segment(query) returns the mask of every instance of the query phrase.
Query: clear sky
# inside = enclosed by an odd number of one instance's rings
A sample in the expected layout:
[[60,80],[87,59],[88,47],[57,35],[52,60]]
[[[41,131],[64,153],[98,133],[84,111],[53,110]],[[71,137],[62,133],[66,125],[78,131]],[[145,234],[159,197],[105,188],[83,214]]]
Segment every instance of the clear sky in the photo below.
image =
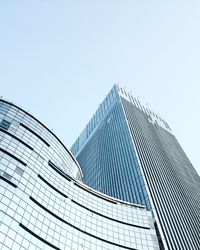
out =
[[38,118],[54,131],[66,145],[70,147],[115,82],[131,91],[134,96],[138,97],[151,108],[162,116],[170,125],[174,133],[199,174],[200,174],[200,83],[200,0],[165,1],[103,0],[17,0],[0,0],[0,95],[20,105]]

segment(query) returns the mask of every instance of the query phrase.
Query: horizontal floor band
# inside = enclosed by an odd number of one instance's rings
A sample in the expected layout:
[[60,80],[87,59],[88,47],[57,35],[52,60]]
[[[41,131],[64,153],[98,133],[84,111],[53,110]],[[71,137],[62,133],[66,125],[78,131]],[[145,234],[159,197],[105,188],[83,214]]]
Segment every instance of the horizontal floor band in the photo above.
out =
[[9,132],[1,128],[0,127],[0,131],[10,136],[21,143],[25,146],[29,148],[31,150],[32,150],[34,149],[22,140],[17,137]]
[[77,202],[72,199],[71,201],[79,206],[80,206],[89,211],[103,217],[119,223],[124,224],[126,225],[135,227],[145,229],[151,229],[148,227],[142,226],[129,223],[118,220],[107,216],[103,214],[97,212],[85,206],[84,206],[81,204]]
[[61,175],[66,179],[69,181],[71,181],[70,176],[69,178],[67,174],[66,174],[53,163],[49,160],[48,163],[48,165],[52,167],[55,171]]
[[37,137],[42,141],[49,147],[50,147],[50,144],[39,135],[34,131],[22,123],[19,124],[26,129]]
[[90,190],[84,187],[76,182],[74,182],[74,186],[75,185],[92,194],[97,197],[109,202],[113,203],[114,204],[118,204],[116,201],[108,199]]
[[15,188],[17,188],[17,185],[12,182],[4,177],[2,176],[0,176],[0,180],[1,179],[9,184]]
[[35,237],[51,247],[57,250],[59,250],[61,249],[57,247],[47,241],[33,232],[33,231],[29,229],[21,223],[19,223],[20,228],[21,227]]
[[66,198],[68,198],[68,196],[63,193],[56,188],[42,177],[42,176],[38,174],[38,177],[49,186],[54,190]]
[[0,148],[0,151],[8,155],[14,159],[19,162],[23,165],[26,166],[27,164],[17,157],[10,153],[4,149]]

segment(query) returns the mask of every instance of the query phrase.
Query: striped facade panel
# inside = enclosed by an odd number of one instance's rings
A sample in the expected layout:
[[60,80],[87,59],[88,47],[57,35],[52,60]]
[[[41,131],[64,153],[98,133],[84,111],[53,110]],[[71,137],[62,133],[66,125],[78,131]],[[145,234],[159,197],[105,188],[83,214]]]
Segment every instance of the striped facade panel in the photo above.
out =
[[177,141],[174,135],[164,129],[156,123],[152,123],[151,117],[128,101],[125,98],[121,97],[122,102],[132,137],[147,184],[161,227],[166,240],[168,249],[173,250],[187,249],[188,250],[198,250],[200,245],[200,179],[198,175]]

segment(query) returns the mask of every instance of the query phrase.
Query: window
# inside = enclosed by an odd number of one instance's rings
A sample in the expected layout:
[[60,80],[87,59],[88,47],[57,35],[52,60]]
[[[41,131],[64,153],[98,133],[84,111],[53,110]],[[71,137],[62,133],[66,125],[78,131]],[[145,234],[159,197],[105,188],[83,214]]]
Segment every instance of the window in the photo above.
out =
[[9,180],[13,179],[12,178],[12,176],[5,172],[3,172],[3,177],[4,177]]
[[8,130],[11,124],[11,123],[7,121],[4,119],[3,119],[0,124],[0,128],[2,128]]
[[24,171],[25,170],[23,170],[17,166],[15,170],[19,175],[23,175]]

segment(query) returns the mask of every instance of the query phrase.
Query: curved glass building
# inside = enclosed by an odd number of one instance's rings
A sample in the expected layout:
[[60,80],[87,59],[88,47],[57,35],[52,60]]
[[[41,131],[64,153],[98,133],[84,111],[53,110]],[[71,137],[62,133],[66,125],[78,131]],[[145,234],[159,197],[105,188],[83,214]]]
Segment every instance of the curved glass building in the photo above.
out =
[[138,99],[133,97],[130,93],[116,85],[115,85],[102,103],[72,147],[72,151],[81,165],[83,172],[83,181],[88,185],[106,194],[122,200],[144,205],[151,210],[155,220],[155,225],[159,240],[160,248],[167,250],[200,250],[200,178],[172,132],[167,122],[154,112],[148,108],[143,106]]
[[133,249],[142,250],[158,250],[159,248],[152,218],[150,212],[146,210],[144,206],[133,204],[119,200],[103,194],[90,188],[82,183],[82,172],[80,166],[70,152],[54,134],[45,126],[33,116],[19,107],[5,100],[0,100],[0,250],[7,250],[59,249],[90,250]]

